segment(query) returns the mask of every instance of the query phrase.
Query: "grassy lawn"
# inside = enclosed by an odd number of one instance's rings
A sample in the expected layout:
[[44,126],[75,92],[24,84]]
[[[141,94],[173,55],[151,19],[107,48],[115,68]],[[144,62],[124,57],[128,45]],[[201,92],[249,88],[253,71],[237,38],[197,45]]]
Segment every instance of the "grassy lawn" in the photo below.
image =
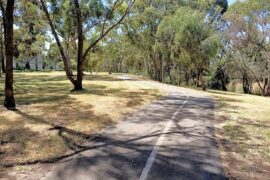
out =
[[215,91],[208,91],[209,95],[215,98],[217,103],[215,116],[217,133],[219,139],[222,147],[222,154],[226,172],[228,173],[230,177],[238,179],[268,179],[270,171],[270,98],[261,97],[257,96]]
[[[106,127],[113,125],[123,118],[124,116],[133,112],[141,106],[148,103],[164,94],[162,90],[168,87],[160,83],[143,83],[135,78],[130,80],[125,80],[118,75],[110,75],[103,73],[91,76],[86,74],[84,84],[85,90],[81,92],[73,93],[69,91],[73,88],[70,83],[66,78],[64,72],[52,72],[48,73],[41,72],[29,73],[15,73],[15,92],[18,111],[11,112],[0,106],[0,173],[2,167],[11,167],[15,170],[23,171],[25,167],[22,165],[34,164],[41,162],[53,162],[69,153],[75,152],[83,148],[82,145]],[[216,100],[215,119],[218,140],[221,145],[222,158],[224,163],[226,173],[232,178],[241,179],[267,179],[270,171],[270,98],[209,90],[207,94]],[[3,76],[0,80],[0,89],[3,89]],[[3,102],[3,91],[0,91],[0,102]]]
[[[115,124],[126,115],[133,112],[139,107],[161,96],[162,92],[141,83],[135,80],[128,80],[126,81],[119,79],[117,75],[100,74],[91,76],[85,75],[84,88],[87,90],[77,93],[71,93],[72,86],[65,76],[63,72],[40,73],[36,72],[34,73],[15,73],[15,85],[14,83],[18,111],[13,112],[5,110],[1,104],[0,109],[0,166],[7,166],[16,167],[26,164],[33,164],[39,162],[51,162],[69,152],[73,152],[81,148],[82,144],[105,127]],[[3,103],[3,90],[0,93],[0,102]],[[3,78],[0,79],[0,89],[3,89]]]

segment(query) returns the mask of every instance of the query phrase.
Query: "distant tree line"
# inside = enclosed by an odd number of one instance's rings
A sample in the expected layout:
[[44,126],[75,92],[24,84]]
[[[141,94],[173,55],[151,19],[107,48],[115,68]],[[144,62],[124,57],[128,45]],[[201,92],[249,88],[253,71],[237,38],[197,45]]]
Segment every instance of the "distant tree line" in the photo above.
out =
[[224,90],[231,90],[235,83],[241,83],[243,93],[252,94],[257,94],[266,96],[270,96],[270,22],[270,4],[268,0],[254,0],[238,1],[228,8],[228,1],[183,1],[175,0],[167,1],[163,0],[156,1],[145,0],[137,2],[129,15],[121,26],[107,37],[106,41],[98,47],[96,53],[92,54],[95,58],[88,59],[94,64],[89,63],[90,67],[100,70],[114,72],[126,72],[146,75],[158,81],[164,82],[177,85],[194,86]]

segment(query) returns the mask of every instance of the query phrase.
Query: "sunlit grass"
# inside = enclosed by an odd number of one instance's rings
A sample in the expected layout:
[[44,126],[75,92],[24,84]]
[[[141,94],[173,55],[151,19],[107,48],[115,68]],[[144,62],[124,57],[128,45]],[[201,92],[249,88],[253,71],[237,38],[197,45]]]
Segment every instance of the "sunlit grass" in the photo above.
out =
[[241,179],[250,178],[260,179],[265,178],[269,175],[270,171],[270,114],[269,116],[270,108],[270,98],[257,96],[225,92],[213,91],[209,90],[208,94],[216,99],[216,111],[215,116],[218,135],[222,145],[222,152],[225,164],[225,167],[230,174]]
[[[15,73],[14,83],[15,95],[18,111],[11,112],[0,106],[0,165],[18,165],[30,163],[36,161],[46,161],[63,155],[69,151],[73,151],[79,149],[81,145],[94,135],[100,132],[103,128],[116,123],[124,117],[124,115],[134,112],[137,108],[161,96],[162,92],[154,88],[144,85],[140,81],[132,80],[123,81],[116,75],[108,75],[104,73],[92,76],[88,75],[85,76],[84,86],[85,90],[81,92],[71,92],[72,87],[70,83],[66,78],[64,72],[33,72],[31,73]],[[0,84],[0,88],[3,89],[3,78],[1,78]],[[3,92],[1,92],[0,98],[0,102],[3,102]]]

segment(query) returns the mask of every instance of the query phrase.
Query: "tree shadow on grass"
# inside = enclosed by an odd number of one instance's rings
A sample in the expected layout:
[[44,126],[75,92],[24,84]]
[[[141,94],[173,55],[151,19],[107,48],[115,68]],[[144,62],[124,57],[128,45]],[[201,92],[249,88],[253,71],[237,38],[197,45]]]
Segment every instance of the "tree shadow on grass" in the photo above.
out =
[[[43,75],[39,75],[31,76],[23,74],[17,77],[16,76],[17,81],[14,85],[17,104],[22,105],[26,105],[59,101],[62,99],[67,99],[69,95],[90,95],[107,96],[111,96],[131,99],[136,97],[136,101],[139,101],[146,96],[156,97],[158,91],[142,89],[141,92],[135,91],[130,91],[132,90],[119,87],[110,87],[110,85],[105,85],[89,84],[87,83],[84,85],[85,89],[84,91],[76,92],[70,92],[72,87],[70,82],[66,81],[66,77],[63,75],[49,76]],[[90,81],[107,81],[111,82],[118,81],[124,81],[114,76],[97,75],[95,76],[86,77],[85,80]],[[131,106],[134,104],[141,104],[139,103],[134,103],[130,102]],[[133,81],[132,79],[127,81]]]
[[[17,83],[21,82],[21,80],[26,81],[30,81],[33,83],[38,83],[40,79],[42,79],[46,82],[60,82],[67,81],[69,84],[69,82],[65,75],[52,75],[48,74],[47,76],[45,75],[35,75],[33,76],[25,74],[20,74],[20,76],[16,76],[16,74],[15,73],[16,78],[15,79]],[[136,78],[132,78],[124,79],[126,78],[121,78],[121,75],[111,75],[100,74],[96,75],[85,75],[83,76],[84,80],[93,81],[107,81],[111,82],[120,81],[127,81],[125,80],[132,81],[138,81],[140,80]]]
[[[80,144],[82,141],[86,141],[90,139],[94,135],[93,131],[91,132],[85,132],[69,128],[68,124],[62,125],[56,121],[50,121],[43,118],[30,115],[20,110],[16,110],[13,112],[22,117],[23,121],[27,121],[28,124],[41,125],[45,125],[47,126],[45,134],[50,134],[57,131],[58,138],[62,139],[62,140],[67,147],[68,152],[80,148]],[[42,137],[43,133],[33,131],[31,128],[25,128],[24,125],[25,122],[18,126],[10,124],[10,121],[8,124],[11,128],[1,132],[1,137],[7,137],[0,140],[0,146],[4,147],[1,156],[16,155],[16,156],[24,152],[26,148],[26,144],[27,144],[33,140],[35,140],[35,135],[42,139],[48,137]],[[33,164],[41,162],[50,162],[54,161],[55,157],[58,153],[51,155],[44,159],[26,160],[21,159],[20,163],[11,157],[11,161],[9,161],[9,158],[5,158],[6,161],[1,161],[0,166],[9,167],[13,167],[19,165],[24,165]],[[89,116],[93,119],[103,119],[103,127],[114,124],[114,122],[107,117],[103,117],[94,115],[92,111],[87,111]],[[14,150],[13,154],[8,154],[8,151],[11,151],[13,149],[7,148],[11,145],[15,145],[18,144],[19,146],[13,148]],[[36,144],[36,146],[47,148],[43,146],[46,144]],[[50,138],[46,145],[50,145]],[[60,153],[65,155],[66,150]],[[81,111],[81,114],[86,112],[85,111]],[[40,142],[39,140],[35,143]],[[84,106],[80,108],[85,108]],[[6,147],[3,146],[6,145]]]
[[[21,162],[9,163],[5,163],[3,167],[11,167],[25,165],[33,165],[39,163],[47,163],[58,166],[62,163],[67,163],[65,167],[56,172],[58,178],[63,179],[76,176],[80,172],[90,174],[93,179],[102,177],[112,177],[116,179],[124,179],[127,177],[138,177],[142,171],[151,152],[158,138],[162,135],[170,139],[165,144],[160,145],[153,169],[156,169],[155,179],[163,179],[169,176],[171,179],[194,177],[215,177],[218,179],[224,179],[223,175],[213,171],[213,168],[220,168],[216,161],[218,155],[212,152],[216,147],[215,138],[208,122],[209,118],[213,118],[212,111],[206,111],[205,109],[213,107],[211,103],[207,103],[205,99],[192,98],[188,107],[173,120],[174,126],[167,132],[163,132],[164,124],[159,124],[162,122],[166,123],[171,116],[179,107],[182,103],[181,98],[177,103],[173,98],[169,98],[163,102],[158,101],[146,108],[140,110],[136,116],[123,122],[132,127],[128,130],[118,131],[114,132],[114,126],[93,139],[87,133],[65,127],[54,122],[49,122],[43,118],[33,116],[19,110],[15,113],[34,123],[39,123],[49,125],[48,131],[55,131],[60,138],[65,142],[69,148],[69,152],[49,157]],[[199,123],[189,127],[185,127],[185,119],[188,118],[194,122],[198,122],[198,115],[201,115]],[[71,138],[69,138],[74,135],[87,140],[87,143],[78,143]],[[196,143],[188,144],[181,141],[187,139],[193,139]],[[204,104],[198,108],[205,111],[202,115],[197,112],[199,102]],[[137,133],[140,128],[150,128],[148,130]],[[97,167],[94,171],[90,167]],[[205,120],[208,123],[204,124]]]
[[[36,83],[42,83],[32,85],[31,78],[26,80],[16,87],[23,89],[24,85],[29,94],[25,94],[25,92],[17,90],[17,94],[18,110],[14,112],[17,116],[13,124],[4,117],[5,121],[1,121],[1,125],[6,126],[6,131],[0,133],[2,137],[7,137],[5,141],[1,138],[1,145],[5,150],[0,156],[5,157],[5,161],[0,161],[0,166],[8,167],[12,167],[20,165],[28,165],[49,162],[56,162],[68,156],[70,152],[73,154],[81,150],[87,148],[82,145],[90,139],[103,128],[114,124],[115,122],[106,114],[110,111],[104,113],[104,115],[97,115],[94,113],[90,104],[84,105],[72,97],[71,95],[87,95],[110,96],[128,99],[125,106],[129,107],[140,106],[144,101],[146,96],[156,97],[156,91],[152,90],[143,89],[140,91],[129,92],[129,90],[122,88],[111,89],[101,85],[91,85],[87,90],[76,93],[69,92],[65,83],[61,84],[57,86],[58,82],[41,82],[37,81]],[[35,148],[33,153],[38,152],[41,147],[44,153],[46,149],[53,151],[49,146],[55,146],[61,149],[55,153],[51,152],[43,158],[39,156],[36,158],[27,157],[26,151],[28,151],[26,145],[35,143]],[[17,145],[10,149],[14,149],[14,153],[7,156],[8,147],[12,145]],[[97,128],[93,132],[93,128],[89,127],[90,131],[85,131],[85,126],[91,126],[91,122]],[[79,127],[83,127],[84,131],[81,131]],[[35,105],[35,109],[32,110],[32,105]],[[35,110],[39,111],[37,116]],[[26,88],[32,86],[29,90]],[[39,126],[41,126],[41,130],[39,130]],[[34,129],[38,127],[38,131]]]
[[[94,81],[107,81],[111,82],[120,81],[141,81],[137,78],[132,78],[130,77],[126,79],[124,78],[121,78],[121,74],[119,75],[115,76],[117,75],[85,75],[84,78],[85,80]],[[124,77],[124,75],[122,76]]]

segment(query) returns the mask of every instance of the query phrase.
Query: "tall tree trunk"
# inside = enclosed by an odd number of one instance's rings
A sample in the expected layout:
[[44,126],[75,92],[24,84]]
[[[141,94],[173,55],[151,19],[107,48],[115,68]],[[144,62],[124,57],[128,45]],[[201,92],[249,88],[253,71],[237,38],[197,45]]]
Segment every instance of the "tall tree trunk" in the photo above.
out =
[[76,16],[77,24],[78,42],[77,60],[77,79],[75,85],[74,90],[82,90],[83,88],[82,84],[83,76],[83,45],[84,38],[83,34],[82,19],[81,11],[78,0],[73,0],[74,2],[74,8]]
[[9,0],[7,1],[6,14],[6,26],[5,31],[6,37],[5,44],[6,64],[6,69],[5,88],[5,97],[4,106],[9,109],[13,109],[16,107],[15,102],[13,90],[13,55],[14,51],[13,42],[13,23],[14,19],[13,15],[14,7],[14,0]]

